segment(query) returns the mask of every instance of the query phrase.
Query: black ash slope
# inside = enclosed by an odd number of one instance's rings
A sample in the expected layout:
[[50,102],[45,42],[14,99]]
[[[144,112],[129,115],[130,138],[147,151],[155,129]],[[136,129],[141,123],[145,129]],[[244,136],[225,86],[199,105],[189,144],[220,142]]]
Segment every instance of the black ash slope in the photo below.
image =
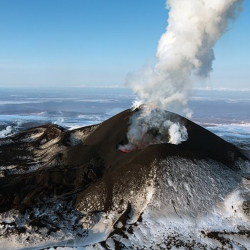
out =
[[[188,140],[179,145],[164,143],[152,145],[127,153],[118,150],[118,146],[127,142],[126,135],[132,113],[136,111],[127,110],[100,124],[68,131],[58,125],[46,125],[30,129],[14,136],[0,140],[0,164],[1,168],[0,187],[0,211],[3,215],[11,211],[16,211],[25,222],[20,225],[13,218],[11,226],[2,220],[1,224],[5,231],[0,238],[0,242],[7,237],[7,227],[8,234],[19,235],[21,246],[33,246],[37,244],[32,236],[26,237],[27,232],[32,228],[36,234],[41,236],[39,242],[57,241],[57,245],[66,241],[78,241],[80,245],[85,245],[84,241],[86,237],[86,244],[92,244],[92,240],[87,240],[88,230],[95,227],[94,222],[97,214],[107,214],[111,211],[116,211],[116,215],[110,220],[111,229],[106,230],[99,240],[104,240],[109,235],[120,232],[116,226],[119,221],[121,225],[132,224],[138,220],[148,202],[147,200],[148,186],[154,186],[154,178],[159,179],[158,169],[160,165],[155,170],[153,166],[166,159],[176,157],[194,162],[209,159],[218,163],[219,172],[230,171],[236,175],[240,175],[240,163],[249,160],[234,146],[196,124],[175,114],[166,111],[167,117],[172,121],[178,121],[186,126],[188,133]],[[66,214],[69,214],[75,222],[69,223]],[[139,204],[134,200],[138,199],[137,194],[142,200]],[[42,228],[47,228],[47,234],[42,233]],[[68,231],[72,237],[67,239]],[[60,236],[59,232],[63,232],[63,236]],[[57,204],[61,204],[58,208]]]

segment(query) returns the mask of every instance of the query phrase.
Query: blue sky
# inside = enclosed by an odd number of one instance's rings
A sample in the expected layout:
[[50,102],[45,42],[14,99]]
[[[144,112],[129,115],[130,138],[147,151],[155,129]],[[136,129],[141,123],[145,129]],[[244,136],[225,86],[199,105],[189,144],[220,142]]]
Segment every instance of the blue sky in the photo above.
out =
[[[0,87],[13,86],[62,86],[79,86],[83,85],[96,86],[108,86],[115,85],[122,86],[125,81],[126,74],[137,70],[146,63],[154,64],[157,43],[167,24],[168,13],[165,7],[165,0],[0,0]],[[249,28],[250,20],[250,1],[245,0],[244,10],[236,21],[232,24],[230,29],[218,43],[215,48],[215,54],[216,60],[213,66],[214,70],[207,84],[215,88],[223,87],[228,88],[250,88],[250,32]]]

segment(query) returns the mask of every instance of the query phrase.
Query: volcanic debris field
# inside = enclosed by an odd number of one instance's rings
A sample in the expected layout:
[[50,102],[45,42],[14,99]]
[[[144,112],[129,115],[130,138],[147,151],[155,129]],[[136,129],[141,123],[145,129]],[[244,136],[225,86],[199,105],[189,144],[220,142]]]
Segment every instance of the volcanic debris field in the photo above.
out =
[[[189,120],[168,111],[164,112],[165,119],[181,124],[187,128],[188,139],[177,145],[167,142],[168,135],[163,135],[166,141],[147,145],[125,153],[118,146],[128,144],[127,133],[131,116],[142,110],[138,109],[134,111],[126,110],[100,124],[71,130],[55,125],[49,124],[29,129],[9,137],[0,139],[0,249],[55,249],[59,247],[85,247],[82,249],[250,249],[250,166],[248,156],[236,147]],[[160,136],[154,129],[153,136]]]

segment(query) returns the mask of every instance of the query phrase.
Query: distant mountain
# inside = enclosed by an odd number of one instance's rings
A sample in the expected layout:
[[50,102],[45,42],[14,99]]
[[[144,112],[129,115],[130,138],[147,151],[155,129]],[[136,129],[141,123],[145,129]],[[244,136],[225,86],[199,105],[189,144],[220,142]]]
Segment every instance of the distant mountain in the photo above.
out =
[[127,143],[127,134],[130,118],[136,111],[126,110],[100,124],[72,130],[67,130],[59,126],[50,124],[32,128],[11,137],[0,139],[0,249],[45,249],[49,247],[66,246],[70,247],[85,246],[89,249],[171,249],[175,247],[185,249],[247,249],[250,243],[250,164],[248,159],[239,149],[191,121],[173,113],[165,112],[166,119],[185,125],[188,133],[188,139],[177,146],[166,142],[154,144],[126,153],[118,150],[119,146]]

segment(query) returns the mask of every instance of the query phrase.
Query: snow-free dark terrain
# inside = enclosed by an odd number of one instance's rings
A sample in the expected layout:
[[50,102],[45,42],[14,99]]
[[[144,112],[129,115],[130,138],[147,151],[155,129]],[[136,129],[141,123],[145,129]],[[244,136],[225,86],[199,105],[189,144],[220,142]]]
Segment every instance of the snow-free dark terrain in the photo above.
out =
[[118,150],[119,146],[127,143],[127,133],[131,115],[136,111],[126,110],[100,124],[71,130],[55,125],[44,125],[30,129],[9,137],[0,139],[0,249],[43,249],[60,246],[75,247],[85,247],[82,249],[172,249],[176,248],[189,249],[248,249],[250,242],[250,167],[248,158],[236,147],[196,124],[173,113],[165,111],[164,116],[173,122],[179,122],[187,128],[188,139],[177,146],[166,142],[151,145],[126,153]]

